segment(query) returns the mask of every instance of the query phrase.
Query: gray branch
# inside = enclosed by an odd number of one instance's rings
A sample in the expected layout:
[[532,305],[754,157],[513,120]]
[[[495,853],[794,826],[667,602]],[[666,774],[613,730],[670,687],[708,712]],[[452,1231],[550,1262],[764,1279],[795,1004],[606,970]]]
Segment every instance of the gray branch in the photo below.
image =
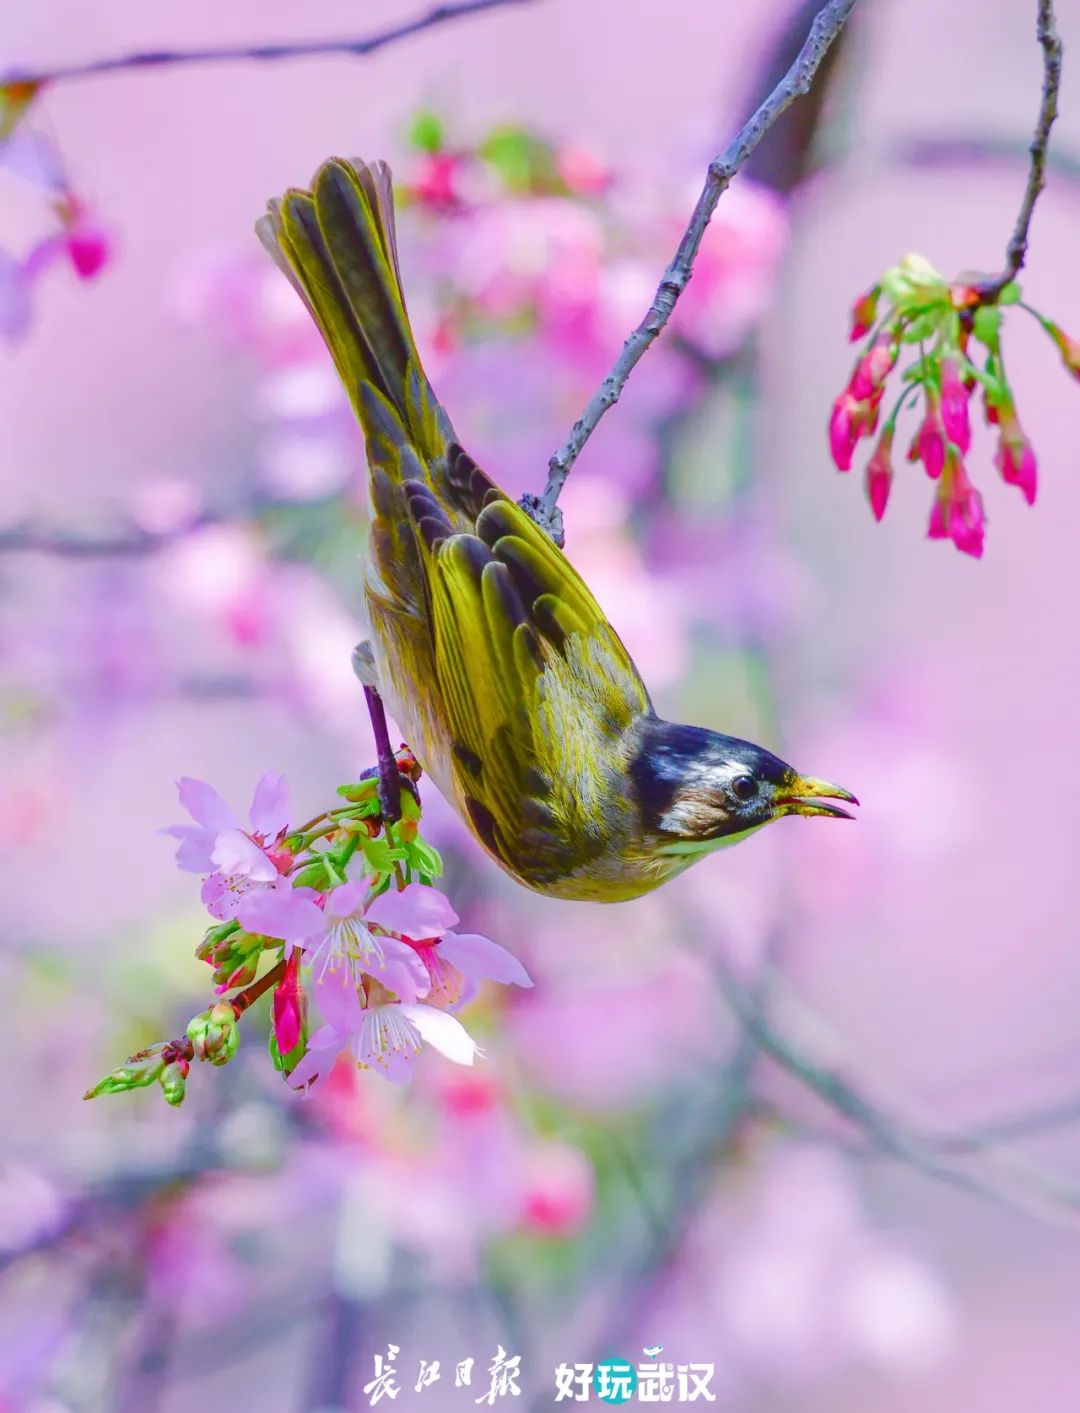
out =
[[[714,955],[706,957],[720,988],[742,1029],[762,1052],[856,1130],[868,1144],[871,1151],[960,1190],[1004,1203],[1056,1224],[1076,1226],[1080,1212],[1080,1186],[1063,1177],[1044,1171],[1012,1151],[998,1146],[1004,1140],[1048,1132],[1075,1122],[1079,1111],[1074,1101],[1011,1116],[970,1131],[945,1132],[926,1130],[876,1101],[835,1067],[823,1063],[774,1027],[753,987],[740,983],[725,963]],[[994,1162],[987,1168],[960,1164],[956,1159],[981,1156]]]
[[1058,114],[1058,98],[1062,74],[1063,46],[1057,32],[1053,0],[1038,0],[1036,35],[1042,50],[1043,78],[1040,106],[1035,128],[1028,150],[1030,157],[1029,175],[1017,220],[1006,248],[1006,264],[999,276],[980,285],[979,290],[984,302],[994,302],[1004,287],[1014,279],[1024,266],[1027,252],[1030,226],[1036,203],[1046,184],[1047,155],[1051,128]]
[[141,51],[58,68],[47,72],[11,70],[0,75],[0,84],[23,83],[35,86],[48,85],[129,70],[199,64],[245,61],[272,61],[324,56],[363,57],[404,38],[470,15],[515,5],[530,4],[533,0],[457,0],[442,4],[412,19],[365,37],[184,50]]
[[782,80],[763,102],[729,146],[710,163],[703,188],[675,254],[642,321],[628,337],[611,370],[573,428],[565,444],[550,460],[547,482],[542,495],[522,498],[526,509],[561,543],[561,518],[556,505],[572,465],[605,413],[617,402],[632,371],[669,320],[676,303],[690,279],[701,242],[720,197],[771,127],[795,100],[809,92],[819,66],[853,10],[856,0],[829,0],[815,17],[803,47]]

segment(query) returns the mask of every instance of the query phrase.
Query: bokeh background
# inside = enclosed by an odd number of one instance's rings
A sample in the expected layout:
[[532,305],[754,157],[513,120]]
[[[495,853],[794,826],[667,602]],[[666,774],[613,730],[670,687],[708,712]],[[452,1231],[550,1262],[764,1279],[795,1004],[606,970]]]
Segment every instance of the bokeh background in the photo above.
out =
[[[996,479],[985,435],[970,459],[992,522],[982,563],[923,538],[929,495],[918,468],[902,468],[884,524],[874,525],[857,481],[831,468],[822,426],[850,367],[845,322],[851,299],[908,249],[948,272],[997,268],[1018,206],[1041,75],[1030,0],[863,4],[819,93],[723,201],[683,311],[586,448],[564,494],[569,549],[635,654],[662,710],[760,740],[864,799],[858,826],[789,824],[702,864],[654,897],[608,910],[542,902],[497,876],[429,788],[424,809],[458,912],[523,958],[537,986],[472,1008],[488,1057],[470,1073],[433,1058],[407,1092],[346,1069],[309,1102],[284,1087],[265,1056],[266,1017],[250,1015],[236,1062],[193,1078],[179,1112],[150,1091],[83,1104],[84,1087],[131,1049],[179,1031],[207,996],[198,895],[155,830],[177,818],[174,779],[201,776],[241,804],[264,769],[285,769],[302,818],[373,758],[348,652],[362,632],[356,559],[364,544],[362,457],[327,360],[251,233],[262,204],[333,153],[389,156],[413,200],[401,220],[407,290],[431,373],[467,446],[513,492],[541,487],[547,462],[653,290],[702,176],[810,12],[787,4],[541,0],[423,33],[371,57],[164,69],[56,86],[27,121],[54,143],[109,258],[91,281],[57,261],[34,286],[32,325],[0,353],[0,843],[4,1041],[0,1088],[0,1409],[44,1413],[230,1406],[277,1413],[366,1407],[375,1354],[398,1345],[399,1408],[457,1409],[482,1396],[497,1345],[522,1358],[520,1407],[552,1406],[554,1366],[665,1347],[665,1358],[714,1362],[717,1404],[743,1413],[1076,1407],[1080,1172],[1075,875],[1080,816],[1076,610],[1080,393],[1033,322],[1010,318],[1011,372],[1042,474],[1034,510]],[[412,12],[399,0],[286,5],[8,0],[0,17],[0,65],[40,70],[113,52],[370,33]],[[1037,209],[1025,295],[1074,330],[1079,326],[1080,101],[1070,53],[1049,189]],[[855,1085],[942,1161],[892,1156],[734,1023],[726,999],[764,998],[770,1033]],[[55,226],[41,184],[0,165],[0,247],[18,256]],[[460,162],[432,159],[415,142],[418,113],[437,113]],[[1002,1121],[1005,1141],[964,1153],[947,1136]],[[1080,11],[1059,5],[1065,43],[1080,52]],[[442,1360],[442,1381],[415,1393],[419,1360]],[[473,1388],[453,1388],[454,1363],[474,1356]]]

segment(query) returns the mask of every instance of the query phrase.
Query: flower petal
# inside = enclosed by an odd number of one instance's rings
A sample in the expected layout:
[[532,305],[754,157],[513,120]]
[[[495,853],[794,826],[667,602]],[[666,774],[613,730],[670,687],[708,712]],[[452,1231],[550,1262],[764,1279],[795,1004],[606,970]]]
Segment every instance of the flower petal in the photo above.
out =
[[159,832],[181,841],[175,855],[176,864],[182,871],[203,874],[213,870],[212,850],[217,837],[215,831],[193,826],[177,825],[164,828]]
[[401,1012],[414,1026],[424,1041],[431,1045],[449,1060],[459,1064],[471,1066],[477,1054],[481,1053],[475,1042],[458,1020],[451,1015],[428,1006],[403,1004],[400,1008]]
[[[339,1048],[343,1047],[353,1035],[358,1034],[363,1022],[364,1014],[349,968],[342,967],[326,971],[322,977],[317,977],[313,983],[311,991],[317,1007],[327,1024],[309,1043],[314,1044],[319,1035],[330,1030],[339,1038]],[[328,1043],[324,1036],[323,1044]]]
[[211,915],[220,921],[235,919],[241,904],[249,891],[258,886],[248,879],[237,875],[227,876],[219,872],[213,872],[205,879],[199,896]]
[[259,882],[269,883],[279,877],[275,864],[251,838],[239,829],[230,829],[218,835],[212,853],[213,862],[226,873],[242,875]]
[[262,775],[256,787],[250,810],[250,821],[253,829],[267,838],[274,838],[288,828],[290,813],[285,776],[279,773],[267,772]]
[[365,969],[369,974],[378,978],[382,984],[403,1002],[412,1003],[428,993],[430,981],[427,969],[415,950],[406,943],[394,938],[381,938],[380,943],[381,956],[372,956],[365,962]]
[[298,1089],[314,1087],[317,1082],[323,1082],[329,1074],[337,1057],[344,1048],[345,1041],[332,1026],[323,1026],[309,1038],[307,1050],[287,1078],[291,1087]]
[[422,1048],[422,1040],[417,1028],[410,1020],[406,1011],[419,1008],[407,1008],[397,1003],[374,1005],[365,1010],[362,1027],[352,1046],[352,1051],[360,1064],[375,1069],[393,1082],[401,1082],[409,1077],[414,1060]]
[[213,787],[205,782],[188,777],[183,777],[176,782],[181,805],[203,827],[219,832],[239,828],[239,822],[233,811]]
[[373,901],[366,913],[367,920],[389,930],[419,940],[438,937],[458,921],[458,916],[445,895],[435,888],[419,883],[410,883],[401,891],[388,890]]
[[325,917],[313,900],[312,890],[294,888],[283,878],[273,885],[256,891],[245,897],[237,913],[242,926],[253,933],[293,941],[300,941],[316,936],[325,929]]
[[345,917],[362,908],[368,889],[368,884],[365,878],[343,884],[332,890],[327,896],[326,911],[329,916]]
[[487,979],[503,984],[514,984],[526,988],[533,987],[533,982],[521,962],[509,951],[486,937],[478,934],[456,934],[448,931],[436,945],[439,955],[450,962],[466,977]]

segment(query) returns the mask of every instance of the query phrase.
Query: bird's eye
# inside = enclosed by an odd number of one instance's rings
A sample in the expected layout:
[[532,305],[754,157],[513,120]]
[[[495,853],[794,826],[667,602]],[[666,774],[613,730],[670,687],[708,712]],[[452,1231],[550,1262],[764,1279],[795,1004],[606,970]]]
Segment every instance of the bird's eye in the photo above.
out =
[[751,776],[741,775],[734,778],[731,783],[731,791],[739,801],[749,801],[757,792],[757,784]]

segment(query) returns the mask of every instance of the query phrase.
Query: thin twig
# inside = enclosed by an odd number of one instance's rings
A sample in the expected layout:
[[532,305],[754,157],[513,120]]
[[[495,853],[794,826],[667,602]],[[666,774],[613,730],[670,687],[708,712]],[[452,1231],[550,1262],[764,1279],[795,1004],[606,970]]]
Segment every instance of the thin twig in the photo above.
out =
[[273,61],[324,56],[364,57],[403,38],[470,15],[515,5],[530,4],[533,0],[456,0],[436,7],[412,19],[365,37],[181,50],[140,51],[62,67],[46,72],[35,72],[13,69],[0,76],[0,84],[22,84],[37,87],[124,71],[195,64],[252,61]]
[[932,1132],[887,1109],[833,1067],[813,1057],[776,1029],[748,987],[739,981],[723,961],[714,956],[708,958],[721,989],[738,1020],[756,1042],[761,1051],[861,1133],[876,1152],[896,1160],[918,1172],[965,1191],[1019,1208],[1043,1219],[1074,1228],[1080,1223],[1080,1187],[1041,1169],[1013,1153],[995,1149],[996,1170],[991,1177],[984,1169],[972,1170],[948,1159],[968,1155],[989,1154],[984,1129],[968,1134]]
[[1043,78],[1040,108],[1029,150],[1030,158],[1029,175],[1017,220],[1006,248],[1006,263],[1001,273],[992,280],[981,283],[978,288],[984,302],[991,303],[1022,269],[1026,258],[1031,220],[1038,197],[1046,185],[1046,166],[1050,131],[1058,112],[1058,97],[1061,79],[1063,46],[1057,32],[1053,0],[1038,0],[1037,38],[1042,50]]
[[795,99],[809,93],[816,71],[853,10],[856,0],[830,0],[816,16],[801,51],[785,75],[737,135],[731,144],[709,164],[705,183],[674,256],[642,321],[627,339],[613,367],[571,431],[565,445],[550,459],[547,483],[541,496],[525,496],[522,503],[560,544],[562,536],[557,500],[574,462],[606,411],[617,402],[632,370],[667,323],[678,300],[689,281],[701,242],[719,199],[764,136]]

